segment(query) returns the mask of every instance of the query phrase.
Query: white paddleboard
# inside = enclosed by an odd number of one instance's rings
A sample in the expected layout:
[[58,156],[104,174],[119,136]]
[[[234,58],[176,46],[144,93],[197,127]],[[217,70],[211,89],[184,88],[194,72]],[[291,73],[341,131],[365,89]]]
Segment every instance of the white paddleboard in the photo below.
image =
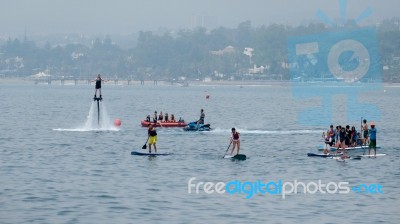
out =
[[341,156],[337,156],[335,157],[335,156],[330,158],[334,159],[339,162],[344,162],[348,160],[359,160],[362,158],[360,157],[352,157],[343,159]]
[[379,154],[373,155],[375,154],[371,154],[369,155],[359,155],[362,157],[371,157],[380,156],[384,156],[388,154]]

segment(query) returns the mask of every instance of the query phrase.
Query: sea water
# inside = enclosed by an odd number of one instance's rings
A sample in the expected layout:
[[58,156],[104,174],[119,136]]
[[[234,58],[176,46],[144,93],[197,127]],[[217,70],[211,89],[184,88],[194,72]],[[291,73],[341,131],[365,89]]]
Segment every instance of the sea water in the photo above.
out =
[[[398,211],[400,175],[400,150],[398,136],[400,132],[399,104],[400,88],[387,86],[382,90],[358,96],[358,100],[376,105],[381,111],[381,119],[377,121],[379,152],[389,154],[375,159],[366,159],[343,162],[320,158],[307,158],[307,152],[317,152],[317,146],[322,144],[321,133],[329,127],[304,126],[298,122],[298,113],[308,106],[321,104],[318,98],[301,101],[293,99],[290,86],[283,85],[261,86],[190,86],[185,88],[176,86],[124,86],[104,85],[102,89],[103,100],[100,104],[100,126],[97,122],[97,103],[92,100],[93,86],[77,86],[0,84],[1,109],[0,124],[0,223],[240,223],[398,223],[400,216]],[[321,180],[325,182],[348,182],[350,186],[380,184],[383,188],[383,193],[373,194],[369,193],[327,194],[320,193],[310,194],[301,193],[288,195],[283,199],[280,195],[256,194],[247,199],[245,194],[188,193],[188,180],[194,176],[197,182],[229,182],[237,180],[241,182],[300,181],[307,183]],[[210,123],[213,130],[209,132],[186,132],[179,128],[157,128],[158,138],[157,148],[159,152],[170,152],[174,155],[162,157],[143,157],[130,155],[131,150],[140,150],[147,138],[147,128],[140,127],[140,121],[155,111],[171,114],[188,122],[199,119],[200,109],[205,109],[206,123]],[[244,161],[236,161],[222,158],[228,147],[230,130],[233,126],[240,132],[241,152],[249,157]],[[345,99],[340,95],[335,98],[333,125],[353,125],[359,130],[360,120],[349,121],[345,119],[346,109]],[[122,125],[118,128],[111,125],[116,118],[121,119]],[[353,154],[363,154],[359,151]]]

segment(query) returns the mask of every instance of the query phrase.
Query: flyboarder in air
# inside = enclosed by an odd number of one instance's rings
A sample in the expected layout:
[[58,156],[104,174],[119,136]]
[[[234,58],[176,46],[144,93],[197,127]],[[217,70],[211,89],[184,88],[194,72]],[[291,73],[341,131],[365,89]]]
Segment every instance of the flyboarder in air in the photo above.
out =
[[[96,79],[92,80],[93,83],[95,80],[96,84],[95,82],[95,88],[94,101],[98,100],[102,100],[101,87],[101,82],[103,81],[107,81],[103,79],[102,79],[100,75],[101,74],[98,74]],[[97,98],[96,94],[97,96],[97,90],[99,90],[100,97],[98,98]]]

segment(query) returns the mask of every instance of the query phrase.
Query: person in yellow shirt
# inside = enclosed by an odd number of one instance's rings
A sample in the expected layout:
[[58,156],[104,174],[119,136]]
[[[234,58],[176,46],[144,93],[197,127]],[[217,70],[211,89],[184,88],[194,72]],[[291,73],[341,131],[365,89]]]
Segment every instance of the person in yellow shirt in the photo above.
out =
[[153,125],[150,125],[148,130],[149,142],[148,141],[149,149],[149,153],[151,153],[151,147],[153,144],[155,152],[157,152],[156,144],[157,142],[157,133]]

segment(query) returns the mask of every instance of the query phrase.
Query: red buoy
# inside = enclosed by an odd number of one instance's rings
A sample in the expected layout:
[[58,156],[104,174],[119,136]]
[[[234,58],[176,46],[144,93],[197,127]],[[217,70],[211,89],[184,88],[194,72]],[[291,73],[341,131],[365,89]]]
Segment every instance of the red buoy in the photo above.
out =
[[114,125],[118,127],[121,126],[121,120],[119,119],[115,119],[114,121]]

